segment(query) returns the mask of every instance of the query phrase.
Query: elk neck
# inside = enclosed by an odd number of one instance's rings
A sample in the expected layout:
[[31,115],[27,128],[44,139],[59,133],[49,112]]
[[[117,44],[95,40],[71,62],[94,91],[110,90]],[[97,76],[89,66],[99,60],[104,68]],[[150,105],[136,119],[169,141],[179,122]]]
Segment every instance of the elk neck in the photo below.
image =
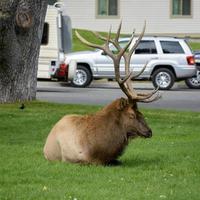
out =
[[107,121],[109,124],[111,120],[112,122],[117,124],[120,125],[120,120],[121,112],[118,108],[119,101],[118,99],[112,102],[108,105],[106,106],[96,113],[97,116],[101,117],[106,121]]

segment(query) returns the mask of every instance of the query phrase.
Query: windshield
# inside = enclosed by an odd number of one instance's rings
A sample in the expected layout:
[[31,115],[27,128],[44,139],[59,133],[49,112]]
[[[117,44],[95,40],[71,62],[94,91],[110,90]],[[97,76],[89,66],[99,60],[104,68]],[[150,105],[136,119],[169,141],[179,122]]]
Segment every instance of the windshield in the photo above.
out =
[[[124,48],[128,42],[128,40],[122,40],[124,41],[119,41],[119,44],[121,48]],[[111,43],[109,45],[109,49],[113,52],[117,52],[117,50],[115,46]],[[96,50],[96,52],[101,50],[99,49],[94,49],[95,52]]]
[[[120,41],[119,44],[121,48],[124,48],[126,45],[128,41]],[[112,44],[109,45],[111,51],[114,52],[118,51],[117,50],[116,47]]]

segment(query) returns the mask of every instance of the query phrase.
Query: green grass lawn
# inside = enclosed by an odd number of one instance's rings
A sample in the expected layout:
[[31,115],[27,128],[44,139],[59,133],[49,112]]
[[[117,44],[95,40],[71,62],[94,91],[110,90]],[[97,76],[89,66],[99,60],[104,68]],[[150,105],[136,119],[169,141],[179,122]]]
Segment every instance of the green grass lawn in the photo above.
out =
[[[71,50],[76,51],[90,50],[93,48],[88,47],[80,42],[80,40],[75,36],[75,32],[74,29],[72,34],[73,36],[73,49]],[[103,42],[101,40],[97,39],[95,35],[90,31],[86,30],[78,30],[79,33],[85,38],[89,41],[97,44],[102,44]],[[200,50],[200,42],[191,42],[189,43],[192,49],[195,50]],[[101,33],[102,35],[106,36],[107,33],[103,33],[105,32]],[[123,34],[121,36],[125,37],[128,35]],[[116,34],[112,34],[112,38],[114,35]]]
[[193,50],[200,50],[200,42],[191,42],[190,45]]
[[[96,37],[91,31],[85,30],[79,30],[81,29],[77,30],[81,35],[82,36],[89,41],[94,43],[97,44],[103,44],[104,42]],[[73,51],[91,50],[93,50],[93,48],[91,48],[87,46],[80,42],[80,40],[76,37],[75,32],[75,31],[74,29],[72,33],[73,37]],[[103,32],[102,31],[101,35],[106,36],[107,36],[107,33]],[[111,34],[112,37],[116,36],[114,35],[116,34]],[[125,37],[127,35],[121,35]]]
[[199,192],[200,184],[200,113],[188,112],[181,112],[158,110],[142,110],[146,117],[149,124],[153,130],[153,137],[150,139],[138,139],[131,141],[124,154],[120,159],[123,164],[117,167],[99,166],[86,166],[75,164],[69,164],[57,162],[49,162],[44,159],[42,151],[45,140],[51,128],[64,114],[74,113],[83,114],[96,112],[100,107],[95,106],[69,105],[53,104],[37,102],[27,103],[25,110],[20,110],[18,104],[4,105],[0,105],[0,199],[21,200],[44,200],[42,199],[62,200],[66,199],[73,200],[121,200],[147,200],[165,199],[178,200],[200,200],[200,194]]

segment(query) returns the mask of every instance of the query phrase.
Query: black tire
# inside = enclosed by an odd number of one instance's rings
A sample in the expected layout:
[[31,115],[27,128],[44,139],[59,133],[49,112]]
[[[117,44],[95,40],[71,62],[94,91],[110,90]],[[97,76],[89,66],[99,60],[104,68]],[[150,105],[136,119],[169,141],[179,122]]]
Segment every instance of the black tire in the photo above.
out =
[[186,79],[185,82],[188,87],[192,89],[200,89],[200,71],[197,71],[197,73],[196,77]]
[[159,87],[160,90],[167,90],[171,89],[174,84],[175,80],[175,76],[173,72],[169,69],[165,68],[160,68],[158,69],[153,72],[152,79],[153,84],[155,88]]
[[82,65],[78,65],[77,67],[76,74],[74,78],[71,82],[71,86],[76,87],[85,87],[89,86],[92,80],[92,75],[90,71],[87,67]]

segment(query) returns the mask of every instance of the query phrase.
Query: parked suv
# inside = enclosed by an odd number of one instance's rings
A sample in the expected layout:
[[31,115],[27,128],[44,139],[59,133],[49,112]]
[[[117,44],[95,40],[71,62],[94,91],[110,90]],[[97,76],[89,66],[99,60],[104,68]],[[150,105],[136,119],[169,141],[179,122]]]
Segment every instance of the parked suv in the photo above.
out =
[[194,89],[200,89],[200,51],[194,51],[193,54],[194,52],[195,61],[197,69],[196,76],[191,78],[186,79],[185,82],[188,87]]
[[[154,87],[160,87],[160,89],[170,89],[173,85],[175,81],[177,81],[192,77],[196,74],[196,69],[193,55],[190,49],[184,39],[180,39],[168,37],[143,37],[137,48],[133,54],[131,60],[130,69],[136,73],[140,71],[146,63],[148,63],[146,68],[144,72],[137,78],[142,79],[152,80]],[[71,83],[74,87],[85,87],[89,85],[93,79],[98,78],[106,78],[110,79],[115,78],[113,62],[111,58],[105,54],[102,50],[95,50],[93,51],[85,51],[68,54],[66,55],[65,62],[67,65],[71,60],[75,60],[77,63],[77,67],[76,74],[74,78]],[[129,40],[129,38],[122,38],[118,41],[123,48]],[[124,71],[124,62],[122,58],[121,63],[121,74],[123,77]],[[110,48],[113,52],[117,49],[110,43]],[[135,38],[132,43],[130,47],[136,42],[137,38]]]

